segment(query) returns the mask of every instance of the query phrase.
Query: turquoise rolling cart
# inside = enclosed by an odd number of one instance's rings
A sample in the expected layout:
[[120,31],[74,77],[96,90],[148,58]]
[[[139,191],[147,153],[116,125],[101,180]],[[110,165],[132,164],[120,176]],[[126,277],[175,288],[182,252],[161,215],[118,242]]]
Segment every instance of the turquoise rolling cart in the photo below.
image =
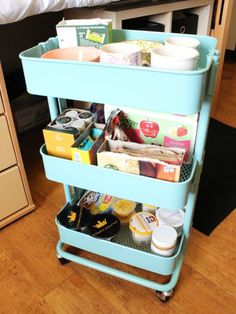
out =
[[[183,233],[173,256],[169,257],[159,256],[151,252],[149,248],[139,248],[133,242],[129,228],[123,228],[117,237],[113,241],[99,240],[84,233],[71,230],[64,227],[56,220],[60,239],[57,245],[57,253],[59,258],[72,261],[141,285],[154,289],[161,300],[165,301],[172,295],[180,274],[186,246],[190,232],[204,155],[204,148],[206,139],[219,56],[216,46],[216,39],[206,36],[195,36],[201,43],[200,52],[199,69],[194,71],[163,71],[148,67],[139,67],[112,65],[97,63],[42,59],[41,55],[49,50],[58,48],[57,38],[51,38],[46,42],[20,53],[28,92],[34,94],[47,96],[52,120],[66,107],[66,99],[71,99],[124,106],[146,110],[189,115],[199,113],[199,122],[193,161],[191,165],[184,165],[180,182],[176,183],[125,173],[99,167],[95,165],[87,165],[48,155],[45,146],[41,146],[41,153],[47,178],[64,184],[66,203],[73,203],[73,198],[70,187],[92,190],[143,203],[157,204],[161,207],[174,210],[186,207],[186,212]],[[168,283],[162,284],[106,266],[70,253],[63,249],[63,243],[124,263],[162,275],[171,275]],[[162,41],[173,34],[163,33],[117,30],[113,30],[113,42],[141,39]]]

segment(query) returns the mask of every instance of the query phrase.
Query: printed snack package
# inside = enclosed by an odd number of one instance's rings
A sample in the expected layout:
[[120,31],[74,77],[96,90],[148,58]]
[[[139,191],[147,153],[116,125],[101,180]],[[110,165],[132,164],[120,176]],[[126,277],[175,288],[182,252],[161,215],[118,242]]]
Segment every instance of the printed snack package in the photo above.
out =
[[92,46],[98,48],[102,46],[111,42],[112,28],[112,21],[109,19],[103,19],[98,18],[94,19],[83,19],[63,20],[59,22],[56,26],[57,36],[58,36],[59,48],[73,47],[80,46]]
[[[141,110],[125,107],[119,107],[125,114],[123,119],[121,119],[120,124],[121,127],[124,131],[131,142],[142,144],[157,144],[166,147],[173,147],[185,149],[184,162],[187,163],[191,163],[193,153],[195,144],[198,121],[198,114],[186,116],[184,115],[168,114]],[[117,107],[113,105],[109,105],[105,104],[105,119],[107,120],[111,112],[117,109]]]

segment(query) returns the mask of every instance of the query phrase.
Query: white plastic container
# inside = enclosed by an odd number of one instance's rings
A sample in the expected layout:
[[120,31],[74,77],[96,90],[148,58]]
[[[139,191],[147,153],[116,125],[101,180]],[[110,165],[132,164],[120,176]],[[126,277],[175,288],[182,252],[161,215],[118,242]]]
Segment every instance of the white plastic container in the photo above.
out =
[[180,236],[182,233],[182,229],[184,222],[185,213],[184,212],[182,209],[176,211],[172,211],[167,209],[161,208],[160,208],[156,210],[156,216],[160,225],[168,225],[172,227],[176,230],[178,236]]
[[154,214],[155,216],[156,211],[158,208],[158,206],[147,204],[142,204],[142,209],[144,212],[148,212]]
[[177,238],[177,234],[176,230],[172,227],[167,225],[160,225],[156,227],[155,228],[152,233],[151,244],[151,250],[155,253],[159,255],[166,256],[171,256],[173,253],[176,247]]
[[132,216],[129,223],[129,227],[132,232],[133,239],[136,244],[141,246],[145,246],[150,245],[151,241],[152,233],[153,230],[158,224],[157,218],[152,214],[147,212],[138,212]]

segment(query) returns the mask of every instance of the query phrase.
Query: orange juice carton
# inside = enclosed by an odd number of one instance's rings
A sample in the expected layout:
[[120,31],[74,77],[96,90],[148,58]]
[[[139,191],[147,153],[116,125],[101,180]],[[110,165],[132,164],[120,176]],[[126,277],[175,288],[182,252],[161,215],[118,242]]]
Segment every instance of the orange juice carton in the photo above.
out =
[[96,164],[96,154],[103,141],[104,137],[104,131],[103,133],[104,126],[103,124],[91,123],[85,130],[76,140],[71,147],[71,152],[72,160],[83,163],[88,164]]
[[[119,107],[124,113],[124,118],[120,121],[120,125],[126,134],[130,141],[138,143],[149,144],[157,144],[166,147],[175,147],[185,149],[184,162],[191,163],[192,157],[194,150],[197,130],[198,122],[198,114],[190,115],[181,115],[146,111],[125,107]],[[107,120],[111,112],[117,109],[117,107],[113,105],[109,105],[105,104],[105,119]]]
[[112,28],[112,19],[105,19],[95,18],[93,19],[78,19],[66,20],[64,19],[57,24],[56,27],[59,45],[60,48],[72,47],[81,46],[93,46],[99,48],[104,45],[111,42]]
[[43,129],[43,133],[45,144],[47,149],[47,153],[54,156],[68,159],[72,159],[71,154],[71,147],[80,134],[85,130],[88,124],[95,119],[95,115],[86,110],[71,108],[73,109],[67,109],[61,113],[58,117],[51,122]]
[[185,150],[180,148],[166,148],[155,145],[134,143],[116,140],[106,140],[99,149],[97,153],[97,160],[98,166],[134,174],[146,176],[163,180],[175,182],[179,181],[181,172],[181,168],[184,156]]

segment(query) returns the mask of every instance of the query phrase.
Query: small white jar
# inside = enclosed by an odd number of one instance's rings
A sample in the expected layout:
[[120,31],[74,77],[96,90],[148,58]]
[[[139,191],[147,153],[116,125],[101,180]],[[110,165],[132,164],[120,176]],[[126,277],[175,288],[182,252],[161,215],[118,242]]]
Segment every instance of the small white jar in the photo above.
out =
[[155,228],[152,233],[151,246],[151,250],[155,253],[159,255],[166,256],[171,256],[173,253],[176,247],[177,239],[177,234],[176,230],[172,227],[167,225],[160,225],[156,227]]
[[129,227],[132,232],[133,239],[136,244],[141,246],[145,246],[150,245],[151,241],[152,233],[153,229],[158,225],[157,219],[153,214],[146,212],[138,212],[132,216],[129,223]]
[[160,208],[156,210],[156,216],[160,225],[168,225],[172,227],[176,230],[178,236],[180,236],[182,234],[182,230],[184,222],[185,213],[182,209],[175,211],[170,210],[162,208]]

